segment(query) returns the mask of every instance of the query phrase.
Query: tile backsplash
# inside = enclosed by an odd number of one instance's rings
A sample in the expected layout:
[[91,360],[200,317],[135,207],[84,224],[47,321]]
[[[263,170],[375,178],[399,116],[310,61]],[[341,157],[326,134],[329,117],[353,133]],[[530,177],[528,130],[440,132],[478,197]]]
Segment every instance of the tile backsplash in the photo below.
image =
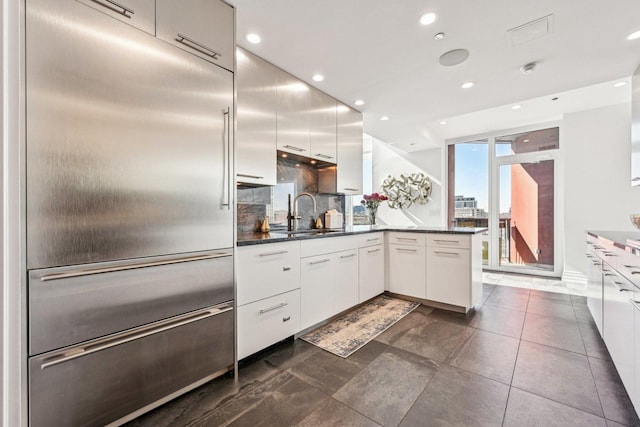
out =
[[327,193],[318,194],[318,170],[313,165],[293,160],[278,158],[277,173],[278,184],[274,186],[253,188],[237,187],[237,224],[238,232],[248,232],[258,230],[263,218],[268,217],[272,228],[280,226],[286,227],[287,223],[288,195],[291,194],[292,210],[294,197],[303,191],[313,194],[317,203],[317,211],[313,213],[313,203],[309,197],[300,197],[298,201],[299,214],[303,217],[298,223],[298,229],[314,228],[316,218],[321,217],[324,225],[324,213],[329,209],[335,209],[344,214],[345,210],[345,196],[341,194]]

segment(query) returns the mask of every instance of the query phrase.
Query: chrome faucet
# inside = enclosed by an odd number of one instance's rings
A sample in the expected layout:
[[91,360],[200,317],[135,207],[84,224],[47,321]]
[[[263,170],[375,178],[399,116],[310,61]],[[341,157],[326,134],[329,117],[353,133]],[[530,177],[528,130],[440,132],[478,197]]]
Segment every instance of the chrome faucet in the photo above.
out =
[[297,220],[302,218],[298,213],[298,199],[303,196],[307,196],[312,199],[313,205],[314,213],[317,212],[317,208],[316,201],[315,197],[311,194],[307,192],[302,192],[296,195],[294,199],[293,212],[291,210],[291,194],[288,195],[288,203],[287,226],[287,231],[297,231]]

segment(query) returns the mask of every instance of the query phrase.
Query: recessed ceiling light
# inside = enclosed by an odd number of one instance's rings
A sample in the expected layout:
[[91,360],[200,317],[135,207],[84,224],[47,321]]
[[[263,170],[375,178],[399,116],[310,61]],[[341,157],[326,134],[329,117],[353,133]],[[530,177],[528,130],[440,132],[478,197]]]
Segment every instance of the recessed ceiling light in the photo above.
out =
[[637,31],[632,33],[627,36],[627,40],[633,40],[640,39],[640,31]]
[[461,86],[463,89],[467,89],[472,87],[474,86],[474,82],[469,81],[462,84]]
[[319,82],[324,80],[324,76],[320,74],[314,74],[312,78],[314,81]]
[[360,106],[364,105],[365,103],[364,101],[359,99],[360,100],[356,100],[354,103],[355,105]]
[[613,85],[613,87],[617,88],[620,87],[624,86],[628,83],[625,81],[620,81],[622,82],[618,82]]
[[258,34],[252,33],[248,33],[245,37],[247,41],[253,44],[257,44],[261,42],[261,38]]
[[528,139],[524,139],[523,142],[526,143],[530,142],[530,140]]
[[436,14],[431,12],[423,14],[420,18],[420,23],[423,25],[429,25],[436,21]]
[[435,40],[440,40],[444,39],[445,35],[445,33],[441,32],[440,32],[434,35],[434,37]]
[[285,153],[284,153],[280,156],[283,158],[287,158],[289,156]]
[[521,108],[521,105],[514,105],[511,107],[513,110],[517,110]]
[[310,163],[312,164],[316,164],[317,163],[316,160],[311,160]]
[[389,117],[387,116],[383,116],[379,119],[382,121],[386,121],[389,120]]
[[446,125],[447,123],[447,121],[443,121],[445,120],[438,122],[442,125]]

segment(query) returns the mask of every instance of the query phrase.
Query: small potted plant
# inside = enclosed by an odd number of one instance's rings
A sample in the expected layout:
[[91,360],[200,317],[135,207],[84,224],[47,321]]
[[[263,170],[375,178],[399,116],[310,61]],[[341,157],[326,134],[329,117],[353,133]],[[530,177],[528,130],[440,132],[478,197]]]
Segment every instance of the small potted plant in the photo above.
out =
[[388,200],[388,197],[382,194],[375,192],[370,195],[364,195],[361,202],[367,209],[370,222],[371,225],[376,225],[376,220],[377,210],[379,206],[380,202]]

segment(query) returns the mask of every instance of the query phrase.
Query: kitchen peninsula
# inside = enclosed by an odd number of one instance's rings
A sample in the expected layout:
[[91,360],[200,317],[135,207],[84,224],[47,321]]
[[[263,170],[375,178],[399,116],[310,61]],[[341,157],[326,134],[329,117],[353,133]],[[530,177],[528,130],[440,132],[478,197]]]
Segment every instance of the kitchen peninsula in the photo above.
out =
[[450,310],[468,313],[482,299],[482,249],[481,234],[486,228],[466,228],[386,226],[354,226],[339,230],[304,230],[288,234],[286,230],[267,233],[238,233],[237,253],[238,359],[242,359],[287,337],[300,334],[386,291],[392,294]]

